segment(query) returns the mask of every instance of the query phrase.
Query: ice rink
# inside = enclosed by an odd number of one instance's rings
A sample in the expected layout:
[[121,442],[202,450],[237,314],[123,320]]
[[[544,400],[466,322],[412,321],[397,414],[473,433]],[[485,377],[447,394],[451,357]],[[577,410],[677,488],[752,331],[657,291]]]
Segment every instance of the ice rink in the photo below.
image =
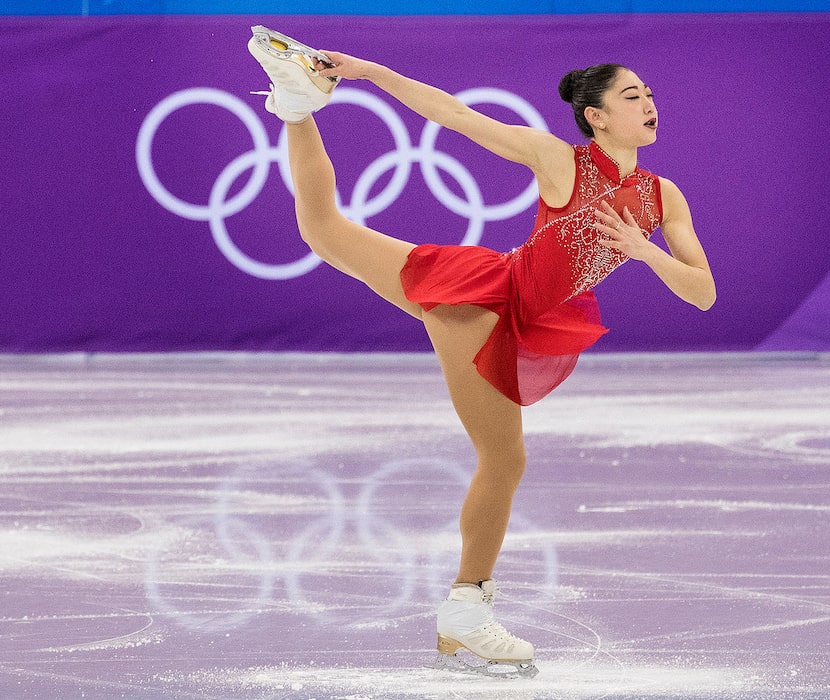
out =
[[474,457],[450,405],[435,359],[429,355],[216,355],[0,355],[0,566],[0,697],[7,699],[367,699],[436,698],[502,699],[817,700],[830,698],[830,355],[586,355],[565,385],[525,412],[529,461],[496,577],[503,592],[495,612],[508,629],[536,644],[539,675],[532,680],[487,679],[435,671],[434,611],[453,578],[459,547],[457,518]]

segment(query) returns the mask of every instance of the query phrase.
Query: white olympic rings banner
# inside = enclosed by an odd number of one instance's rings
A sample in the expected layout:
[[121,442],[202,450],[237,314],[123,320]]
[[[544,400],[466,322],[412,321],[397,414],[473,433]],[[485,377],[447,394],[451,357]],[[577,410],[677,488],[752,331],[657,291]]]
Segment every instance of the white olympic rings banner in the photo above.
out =
[[[270,264],[252,258],[234,243],[226,225],[226,218],[243,210],[256,200],[264,186],[272,163],[276,163],[286,189],[293,195],[287,152],[286,129],[282,128],[276,147],[270,143],[264,125],[250,106],[228,92],[205,87],[187,89],[173,93],[154,106],[141,124],[136,143],[136,162],[142,181],[150,194],[165,209],[185,219],[207,222],[216,245],[227,259],[240,270],[255,277],[272,280],[286,280],[308,274],[321,260],[312,253],[290,263]],[[431,193],[448,210],[468,220],[467,229],[460,243],[467,246],[479,243],[486,222],[510,218],[535,205],[539,193],[533,178],[521,193],[505,203],[485,204],[480,186],[465,165],[449,154],[436,150],[437,137],[442,127],[432,122],[426,123],[415,146],[401,117],[389,104],[369,92],[340,86],[333,95],[330,105],[349,104],[364,108],[382,120],[392,136],[395,147],[369,164],[358,177],[349,202],[344,203],[338,192],[338,202],[343,215],[365,226],[369,218],[383,211],[401,197],[409,179],[413,164],[417,163]],[[222,107],[238,117],[250,134],[254,147],[232,160],[221,172],[213,184],[206,204],[188,202],[176,196],[161,181],[154,166],[152,156],[154,139],[162,123],[177,110],[190,105],[210,105]],[[513,93],[495,88],[476,88],[459,93],[455,96],[467,105],[494,104],[512,110],[531,127],[547,130],[546,122],[533,106]],[[443,171],[455,180],[465,197],[459,197],[444,184],[438,171]],[[252,173],[244,186],[229,198],[231,188],[239,177],[249,169]],[[376,194],[371,195],[374,186],[390,170],[391,178]]]

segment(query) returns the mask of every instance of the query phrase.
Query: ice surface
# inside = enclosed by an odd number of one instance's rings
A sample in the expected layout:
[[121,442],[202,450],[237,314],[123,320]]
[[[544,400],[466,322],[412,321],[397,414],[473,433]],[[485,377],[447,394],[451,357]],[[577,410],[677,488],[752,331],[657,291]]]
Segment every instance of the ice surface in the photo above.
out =
[[458,551],[457,516],[474,457],[449,403],[434,357],[418,355],[215,355],[0,356],[0,698],[474,698],[827,700],[830,688],[830,359],[821,355],[594,355],[583,358],[573,376],[549,398],[525,411],[529,461],[497,573],[503,592],[496,613],[509,629],[535,643],[540,674],[532,680],[499,680],[430,671],[435,656],[434,610],[454,575]]

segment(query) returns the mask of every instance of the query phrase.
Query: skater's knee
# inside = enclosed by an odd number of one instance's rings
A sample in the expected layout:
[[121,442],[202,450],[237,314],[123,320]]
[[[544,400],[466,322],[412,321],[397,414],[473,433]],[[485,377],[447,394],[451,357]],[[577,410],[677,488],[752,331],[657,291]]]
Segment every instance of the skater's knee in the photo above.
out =
[[296,213],[299,232],[301,239],[319,256],[325,258],[325,239],[336,229],[338,216],[337,212],[310,211],[298,207]]
[[513,470],[523,471],[526,464],[526,453],[523,433],[512,435],[497,431],[493,433],[483,438],[479,436],[474,442],[479,457],[497,463],[512,465]]
[[320,241],[319,228],[312,222],[298,216],[297,220],[300,237],[309,247],[314,252],[319,254],[317,249]]
[[526,467],[526,455],[523,444],[519,443],[510,448],[506,448],[502,445],[498,449],[490,450],[479,450],[479,458],[478,471],[481,478],[487,480],[495,487],[513,491],[517,488],[524,474]]
[[527,460],[526,456],[523,447],[510,457],[510,465],[508,468],[508,478],[511,482],[514,489],[517,488],[525,472]]

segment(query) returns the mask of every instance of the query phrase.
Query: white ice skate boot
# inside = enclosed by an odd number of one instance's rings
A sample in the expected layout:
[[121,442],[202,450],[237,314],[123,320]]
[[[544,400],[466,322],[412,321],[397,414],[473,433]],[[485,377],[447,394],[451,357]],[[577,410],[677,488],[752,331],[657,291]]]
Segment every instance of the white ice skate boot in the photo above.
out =
[[[539,672],[533,662],[533,645],[508,633],[502,625],[496,622],[493,611],[493,600],[497,589],[495,581],[487,580],[478,584],[455,584],[448,597],[440,606],[438,612],[438,646],[439,656],[435,667],[505,677],[518,677],[531,678]],[[465,649],[484,660],[484,664],[468,663],[456,655],[460,649]]]
[[335,87],[340,81],[340,77],[322,77],[314,67],[314,58],[331,65],[325,55],[280,33],[259,25],[252,27],[253,36],[248,43],[248,50],[258,61],[271,81],[270,91],[251,93],[267,95],[265,108],[287,123],[299,123],[328,103]]

